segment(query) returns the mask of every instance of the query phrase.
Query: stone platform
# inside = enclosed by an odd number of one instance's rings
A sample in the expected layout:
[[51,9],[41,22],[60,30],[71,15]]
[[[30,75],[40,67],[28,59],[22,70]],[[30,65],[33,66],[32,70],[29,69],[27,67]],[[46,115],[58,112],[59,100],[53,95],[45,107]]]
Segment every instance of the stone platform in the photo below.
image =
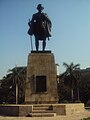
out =
[[56,67],[54,54],[49,51],[30,51],[32,52],[28,55],[27,68],[27,73],[25,92],[25,103],[28,104],[52,104],[57,103],[58,99],[57,88],[57,72]]
[[15,104],[11,105],[10,104],[6,105],[0,105],[0,116],[21,116],[25,117],[23,116],[36,117],[52,117],[62,115],[66,115],[64,116],[68,115],[72,115],[75,114],[80,113],[80,114],[84,112],[84,104],[80,103],[76,103],[78,104],[41,104],[25,105],[13,105]]

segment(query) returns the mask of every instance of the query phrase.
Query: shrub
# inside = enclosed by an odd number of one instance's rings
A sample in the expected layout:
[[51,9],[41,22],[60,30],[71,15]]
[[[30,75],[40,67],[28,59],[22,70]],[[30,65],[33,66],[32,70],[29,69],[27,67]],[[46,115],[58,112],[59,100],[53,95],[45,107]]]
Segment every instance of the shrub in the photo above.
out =
[[90,100],[88,100],[87,103],[88,106],[90,106]]
[[90,120],[90,117],[86,118],[80,120]]
[[64,100],[63,103],[70,103],[66,100]]
[[76,100],[75,103],[83,103],[79,100]]

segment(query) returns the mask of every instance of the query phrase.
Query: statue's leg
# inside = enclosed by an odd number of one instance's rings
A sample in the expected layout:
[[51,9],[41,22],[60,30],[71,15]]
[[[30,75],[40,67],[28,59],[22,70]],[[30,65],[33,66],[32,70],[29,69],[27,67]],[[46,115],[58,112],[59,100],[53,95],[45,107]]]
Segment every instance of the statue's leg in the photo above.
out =
[[46,40],[47,39],[43,40],[43,52],[45,50],[46,44]]
[[38,51],[39,45],[39,40],[35,38],[35,41],[36,51]]

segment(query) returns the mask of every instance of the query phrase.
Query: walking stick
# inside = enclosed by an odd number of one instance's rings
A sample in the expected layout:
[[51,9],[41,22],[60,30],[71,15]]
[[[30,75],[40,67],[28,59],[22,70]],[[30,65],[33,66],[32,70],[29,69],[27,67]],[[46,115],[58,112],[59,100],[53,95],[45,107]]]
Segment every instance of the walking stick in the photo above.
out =
[[32,36],[30,35],[31,47],[32,52],[33,51],[33,47],[32,40]]
[[[29,33],[30,37],[31,45],[31,49],[33,52],[33,46],[32,41],[32,37]],[[29,23],[28,24],[30,28],[29,31],[31,28],[31,23],[29,18]]]

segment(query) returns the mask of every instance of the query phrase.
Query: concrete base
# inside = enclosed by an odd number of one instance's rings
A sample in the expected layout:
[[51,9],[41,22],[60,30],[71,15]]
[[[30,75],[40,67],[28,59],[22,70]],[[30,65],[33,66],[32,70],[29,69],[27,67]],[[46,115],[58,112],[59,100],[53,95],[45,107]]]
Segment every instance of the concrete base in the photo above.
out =
[[53,107],[53,111],[55,111],[57,115],[70,115],[78,113],[80,113],[84,112],[84,104],[82,103],[75,103],[77,104],[73,103],[75,104],[57,104],[55,105],[54,103]]
[[76,104],[42,104],[26,105],[0,105],[0,115],[5,116],[28,116],[28,115],[32,117],[45,117],[49,116],[49,117],[57,115],[72,115],[78,113],[83,113],[84,111],[84,104],[82,103],[78,103]]
[[25,116],[29,113],[32,112],[33,106],[34,105],[16,105],[12,104],[14,105],[8,104],[9,105],[4,104],[6,105],[2,104],[4,105],[0,105],[0,115],[3,116]]
[[49,51],[30,51],[32,52],[28,55],[27,68],[27,74],[25,88],[25,104],[53,104],[57,103],[58,99],[57,88],[57,72],[56,67],[54,54]]

